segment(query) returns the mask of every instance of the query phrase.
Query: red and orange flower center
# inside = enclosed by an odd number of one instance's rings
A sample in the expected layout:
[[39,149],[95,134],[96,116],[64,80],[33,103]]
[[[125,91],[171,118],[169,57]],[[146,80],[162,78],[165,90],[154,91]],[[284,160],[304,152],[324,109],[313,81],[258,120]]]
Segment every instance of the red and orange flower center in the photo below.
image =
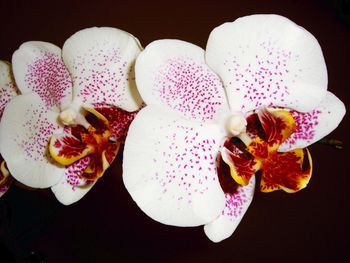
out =
[[257,171],[261,171],[260,191],[269,192],[281,189],[287,192],[295,192],[305,187],[310,179],[312,172],[312,163],[310,153],[305,149],[297,149],[282,153],[277,151],[279,147],[295,130],[295,122],[291,114],[285,110],[268,110],[265,108],[259,110],[247,119],[248,123],[247,129],[250,135],[256,136],[252,140],[247,133],[240,134],[238,137],[242,138],[246,145],[243,147],[229,139],[225,144],[221,152],[221,158],[230,168],[230,174],[234,181],[240,185],[244,186],[248,184],[250,179]]
[[70,127],[70,133],[67,133],[59,135],[55,135],[51,137],[49,149],[53,159],[61,165],[68,166],[73,164],[84,157],[89,156],[89,164],[81,175],[83,177],[89,180],[95,180],[102,176],[105,170],[107,169],[114,159],[119,149],[120,143],[116,142],[110,140],[112,133],[108,120],[101,114],[92,108],[85,108],[88,112],[85,117],[89,125],[88,130],[81,125]]

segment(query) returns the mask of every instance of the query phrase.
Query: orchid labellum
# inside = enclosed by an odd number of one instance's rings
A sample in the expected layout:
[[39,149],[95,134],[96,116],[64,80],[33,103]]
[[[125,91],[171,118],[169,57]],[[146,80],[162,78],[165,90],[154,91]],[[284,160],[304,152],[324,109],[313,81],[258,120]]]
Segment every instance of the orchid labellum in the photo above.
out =
[[[17,88],[14,81],[10,64],[4,61],[0,61],[0,121],[1,121],[4,109],[7,104],[11,99],[17,95]],[[1,147],[0,149],[0,197],[8,190],[13,181],[13,177],[10,174],[7,168],[6,164],[1,155]]]
[[253,198],[256,171],[262,174],[259,178],[261,190],[267,192],[280,189],[290,192],[295,192],[305,187],[310,178],[312,170],[311,156],[305,147],[317,141],[336,128],[345,113],[344,104],[327,90],[327,71],[321,49],[316,39],[307,31],[286,18],[275,15],[255,15],[240,18],[231,23],[224,24],[214,29],[209,38],[206,51],[192,44],[177,40],[160,40],[149,44],[136,61],[136,81],[140,93],[147,106],[140,111],[130,126],[124,150],[123,179],[127,189],[140,208],[153,219],[165,224],[180,226],[193,226],[204,225],[205,234],[214,242],[218,242],[230,236],[238,225]]
[[90,28],[78,32],[67,40],[62,49],[52,44],[44,42],[26,42],[14,53],[12,61],[15,80],[22,95],[18,96],[11,100],[5,109],[2,120],[0,145],[2,154],[13,177],[27,186],[35,188],[45,188],[50,187],[59,201],[64,204],[70,204],[77,201],[86,194],[109,166],[117,154],[120,144],[125,138],[128,126],[142,103],[135,86],[133,68],[135,60],[141,49],[138,40],[128,33],[114,28]]

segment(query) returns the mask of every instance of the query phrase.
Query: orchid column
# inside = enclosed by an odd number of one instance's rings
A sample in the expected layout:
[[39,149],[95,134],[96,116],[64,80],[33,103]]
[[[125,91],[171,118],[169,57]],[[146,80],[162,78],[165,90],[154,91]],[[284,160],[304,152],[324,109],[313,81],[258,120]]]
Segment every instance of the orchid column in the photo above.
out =
[[[153,219],[165,224],[180,226],[193,226],[204,225],[205,234],[214,242],[218,242],[230,236],[238,225],[253,198],[256,171],[261,170],[260,189],[267,192],[280,189],[290,192],[298,191],[307,185],[312,173],[311,156],[306,149],[300,149],[315,142],[336,128],[345,113],[344,104],[327,90],[327,74],[325,62],[319,44],[311,34],[284,17],[273,15],[253,15],[219,26],[210,35],[206,52],[197,46],[178,40],[159,40],[148,45],[138,58],[136,64],[136,78],[139,91],[147,106],[142,109],[130,126],[124,150],[123,177],[126,188],[140,208]],[[293,167],[286,173],[286,167]]]
[[142,103],[135,86],[133,66],[141,47],[137,39],[128,33],[114,28],[89,28],[76,33],[65,42],[63,49],[47,42],[26,42],[14,53],[12,61],[15,80],[22,95],[16,97],[7,105],[2,119],[0,144],[2,153],[11,174],[20,182],[30,187],[39,188],[51,187],[58,200],[64,204],[70,204],[77,201],[86,194],[111,163],[118,151],[120,143],[124,140],[129,125]]

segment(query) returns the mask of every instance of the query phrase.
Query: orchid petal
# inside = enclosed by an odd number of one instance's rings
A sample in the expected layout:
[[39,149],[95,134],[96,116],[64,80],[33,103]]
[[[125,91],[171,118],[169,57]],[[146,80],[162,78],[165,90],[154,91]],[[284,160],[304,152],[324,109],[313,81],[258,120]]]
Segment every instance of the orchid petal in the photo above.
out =
[[247,186],[240,186],[235,193],[231,194],[225,194],[226,200],[225,207],[218,218],[204,226],[204,230],[208,238],[214,242],[219,242],[231,236],[235,230],[242,219],[251,202],[253,198],[255,186],[255,177],[253,177]]
[[264,140],[268,143],[271,148],[268,150],[276,149],[288,138],[289,138],[291,134],[295,132],[296,128],[295,122],[293,117],[288,111],[284,110],[269,110],[265,108],[262,108],[257,111],[258,118],[264,130]]
[[53,164],[47,150],[50,135],[56,132],[61,132],[63,129],[57,122],[58,113],[46,109],[45,105],[38,95],[34,93],[29,94],[16,96],[10,101],[5,109],[1,122],[0,139],[1,154],[6,161],[8,168],[12,176],[20,182],[28,186],[36,188],[45,188],[53,185],[60,179],[64,172],[64,168]]
[[0,197],[6,193],[13,181],[13,177],[10,174],[6,167],[5,161],[3,161],[1,155],[0,158],[0,193]]
[[123,176],[124,184],[134,200],[143,211],[153,219],[162,223],[177,226],[195,226],[207,223],[215,219],[223,208],[226,201],[217,176],[216,161],[221,140],[223,136],[219,126],[215,124],[202,124],[186,120],[171,112],[154,106],[147,106],[140,111],[130,126],[125,144],[123,166]]
[[64,134],[60,134],[54,135],[50,138],[49,149],[50,154],[53,159],[60,164],[66,166],[72,164],[78,160],[88,155],[94,151],[94,148],[91,146],[71,135],[63,133]]
[[80,200],[93,186],[97,181],[91,181],[87,180],[81,176],[89,164],[91,159],[89,156],[88,156],[81,159],[73,164],[69,166],[65,169],[65,174],[57,184],[51,187],[51,189],[57,198],[61,203],[65,205],[69,205]]
[[[84,107],[84,108],[89,114],[85,116],[86,120],[89,122],[90,126],[89,131],[98,134],[100,134],[103,138],[108,139],[111,134],[111,130],[109,122],[107,118],[102,114],[98,111],[92,107]],[[96,139],[95,137],[94,140]]]
[[168,108],[186,118],[204,121],[216,120],[222,116],[224,111],[228,111],[228,107],[225,92],[220,79],[205,63],[204,56],[204,51],[199,47],[183,41],[177,40],[157,40],[148,45],[138,58],[136,64],[137,85],[140,93],[147,105],[157,105]]
[[58,47],[50,43],[35,41],[30,42],[25,42],[13,55],[12,59],[14,76],[19,89],[23,95],[24,94],[34,92],[39,95],[47,108],[56,111],[63,109],[68,106],[72,99],[72,84],[70,76],[61,58],[61,49]]
[[82,176],[84,172],[85,172],[91,161],[91,157],[90,156],[86,156],[72,164],[66,167],[65,172],[65,177],[66,178],[62,177],[62,180],[64,180],[72,186],[72,188],[76,187],[83,186],[89,183],[87,179]]
[[102,104],[94,104],[93,107],[107,119],[111,128],[112,132],[110,139],[110,140],[117,141],[123,141],[125,140],[128,129],[132,121],[135,117],[137,113],[137,111],[133,112],[128,112],[114,106]]
[[102,103],[111,104],[121,108],[127,111],[136,111],[141,105],[142,101],[137,91],[135,84],[133,67],[135,60],[141,49],[140,45],[137,39],[128,33],[117,29],[104,27],[99,29],[95,27],[82,30],[76,33],[65,42],[63,49],[63,58],[72,76],[74,87],[74,99],[77,99],[84,104],[89,103]]
[[270,153],[269,159],[263,163],[261,180],[260,185],[260,190],[263,192],[269,192],[281,189],[289,193],[293,193],[298,191],[306,187],[311,177],[312,173],[312,160],[309,152],[306,148],[304,149],[295,149],[295,150],[283,153]]
[[322,51],[316,39],[307,31],[286,18],[276,15],[253,15],[240,18],[231,23],[226,23],[214,29],[210,35],[207,46],[206,58],[209,65],[222,79],[225,85],[231,109],[246,112],[262,106],[276,106],[292,108],[302,112],[310,111],[317,106],[324,97],[327,89],[327,71]]
[[3,111],[6,105],[13,97],[17,95],[17,89],[13,77],[12,73],[11,66],[8,62],[0,61],[0,113],[0,120],[3,113]]
[[338,99],[335,95],[330,92],[327,92],[327,95],[317,108],[309,112],[303,113],[295,111],[291,111],[291,115],[292,114],[296,123],[296,132],[291,135],[279,148],[278,150],[282,152],[298,148],[302,148],[306,147],[319,140],[330,133],[338,126],[342,119],[345,114],[346,110],[343,102]]
[[102,155],[96,154],[95,153],[91,159],[91,160],[89,165],[84,172],[83,177],[90,180],[96,180],[103,176],[104,173],[109,167],[115,158],[118,152],[120,147],[120,143],[118,142],[116,143],[109,143],[105,150],[100,154]]
[[105,151],[104,150],[102,157],[103,155],[104,168],[105,170],[110,166],[117,155],[119,151],[120,147],[120,143],[118,142],[116,143],[109,143],[108,146]]
[[226,147],[222,147],[221,152],[221,156],[223,160],[230,168],[230,173],[233,179],[240,185],[246,186],[251,178],[260,167],[260,163],[254,160],[251,156],[247,156],[237,149],[236,151],[229,151]]

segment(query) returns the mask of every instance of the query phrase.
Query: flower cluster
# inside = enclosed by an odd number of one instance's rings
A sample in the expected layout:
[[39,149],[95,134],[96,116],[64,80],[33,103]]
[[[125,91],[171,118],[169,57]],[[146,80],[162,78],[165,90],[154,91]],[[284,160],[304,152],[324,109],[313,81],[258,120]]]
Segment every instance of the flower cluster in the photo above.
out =
[[58,200],[67,205],[77,201],[87,193],[112,162],[118,151],[120,143],[124,141],[128,127],[142,103],[135,86],[133,66],[136,58],[141,50],[138,40],[128,33],[114,28],[89,28],[76,33],[65,42],[62,50],[53,44],[42,42],[26,42],[13,54],[12,65],[14,80],[20,93],[9,101],[2,96],[10,97],[9,87],[15,85],[7,85],[1,93],[2,108],[6,105],[1,122],[1,153],[12,176],[21,183],[34,188],[51,188]]
[[324,137],[337,127],[345,113],[344,104],[327,89],[327,71],[321,48],[315,38],[307,31],[286,18],[276,15],[251,15],[220,26],[211,31],[206,49],[178,40],[158,40],[151,43],[143,50],[135,37],[121,30],[110,28],[92,28],[79,31],[67,40],[62,49],[46,42],[26,42],[14,53],[12,61],[13,76],[9,64],[1,63],[1,105],[0,150],[4,160],[1,165],[0,194],[7,190],[14,177],[19,182],[33,188],[51,188],[58,200],[65,205],[76,202],[86,194],[111,164],[124,140],[123,179],[126,188],[137,205],[151,218],[165,224],[177,226],[204,226],[205,233],[213,242],[219,242],[232,234],[252,201],[257,179],[262,192],[283,190],[289,193],[298,191],[307,186],[312,174],[312,161],[308,146]]
[[138,57],[135,67],[137,88],[146,105],[138,114],[130,126],[125,144],[123,164],[123,177],[126,188],[140,208],[151,218],[165,224],[179,226],[193,226],[204,225],[205,234],[214,242],[218,242],[230,236],[238,225],[253,198],[256,171],[259,175],[260,189],[265,192],[281,189],[292,193],[305,187],[310,178],[312,170],[311,156],[306,147],[322,138],[338,126],[345,112],[344,104],[327,89],[327,73],[322,51],[316,39],[307,31],[286,18],[275,15],[253,15],[240,18],[231,23],[226,23],[216,28],[211,32],[205,51],[198,46],[178,40],[161,40],[150,43]]

